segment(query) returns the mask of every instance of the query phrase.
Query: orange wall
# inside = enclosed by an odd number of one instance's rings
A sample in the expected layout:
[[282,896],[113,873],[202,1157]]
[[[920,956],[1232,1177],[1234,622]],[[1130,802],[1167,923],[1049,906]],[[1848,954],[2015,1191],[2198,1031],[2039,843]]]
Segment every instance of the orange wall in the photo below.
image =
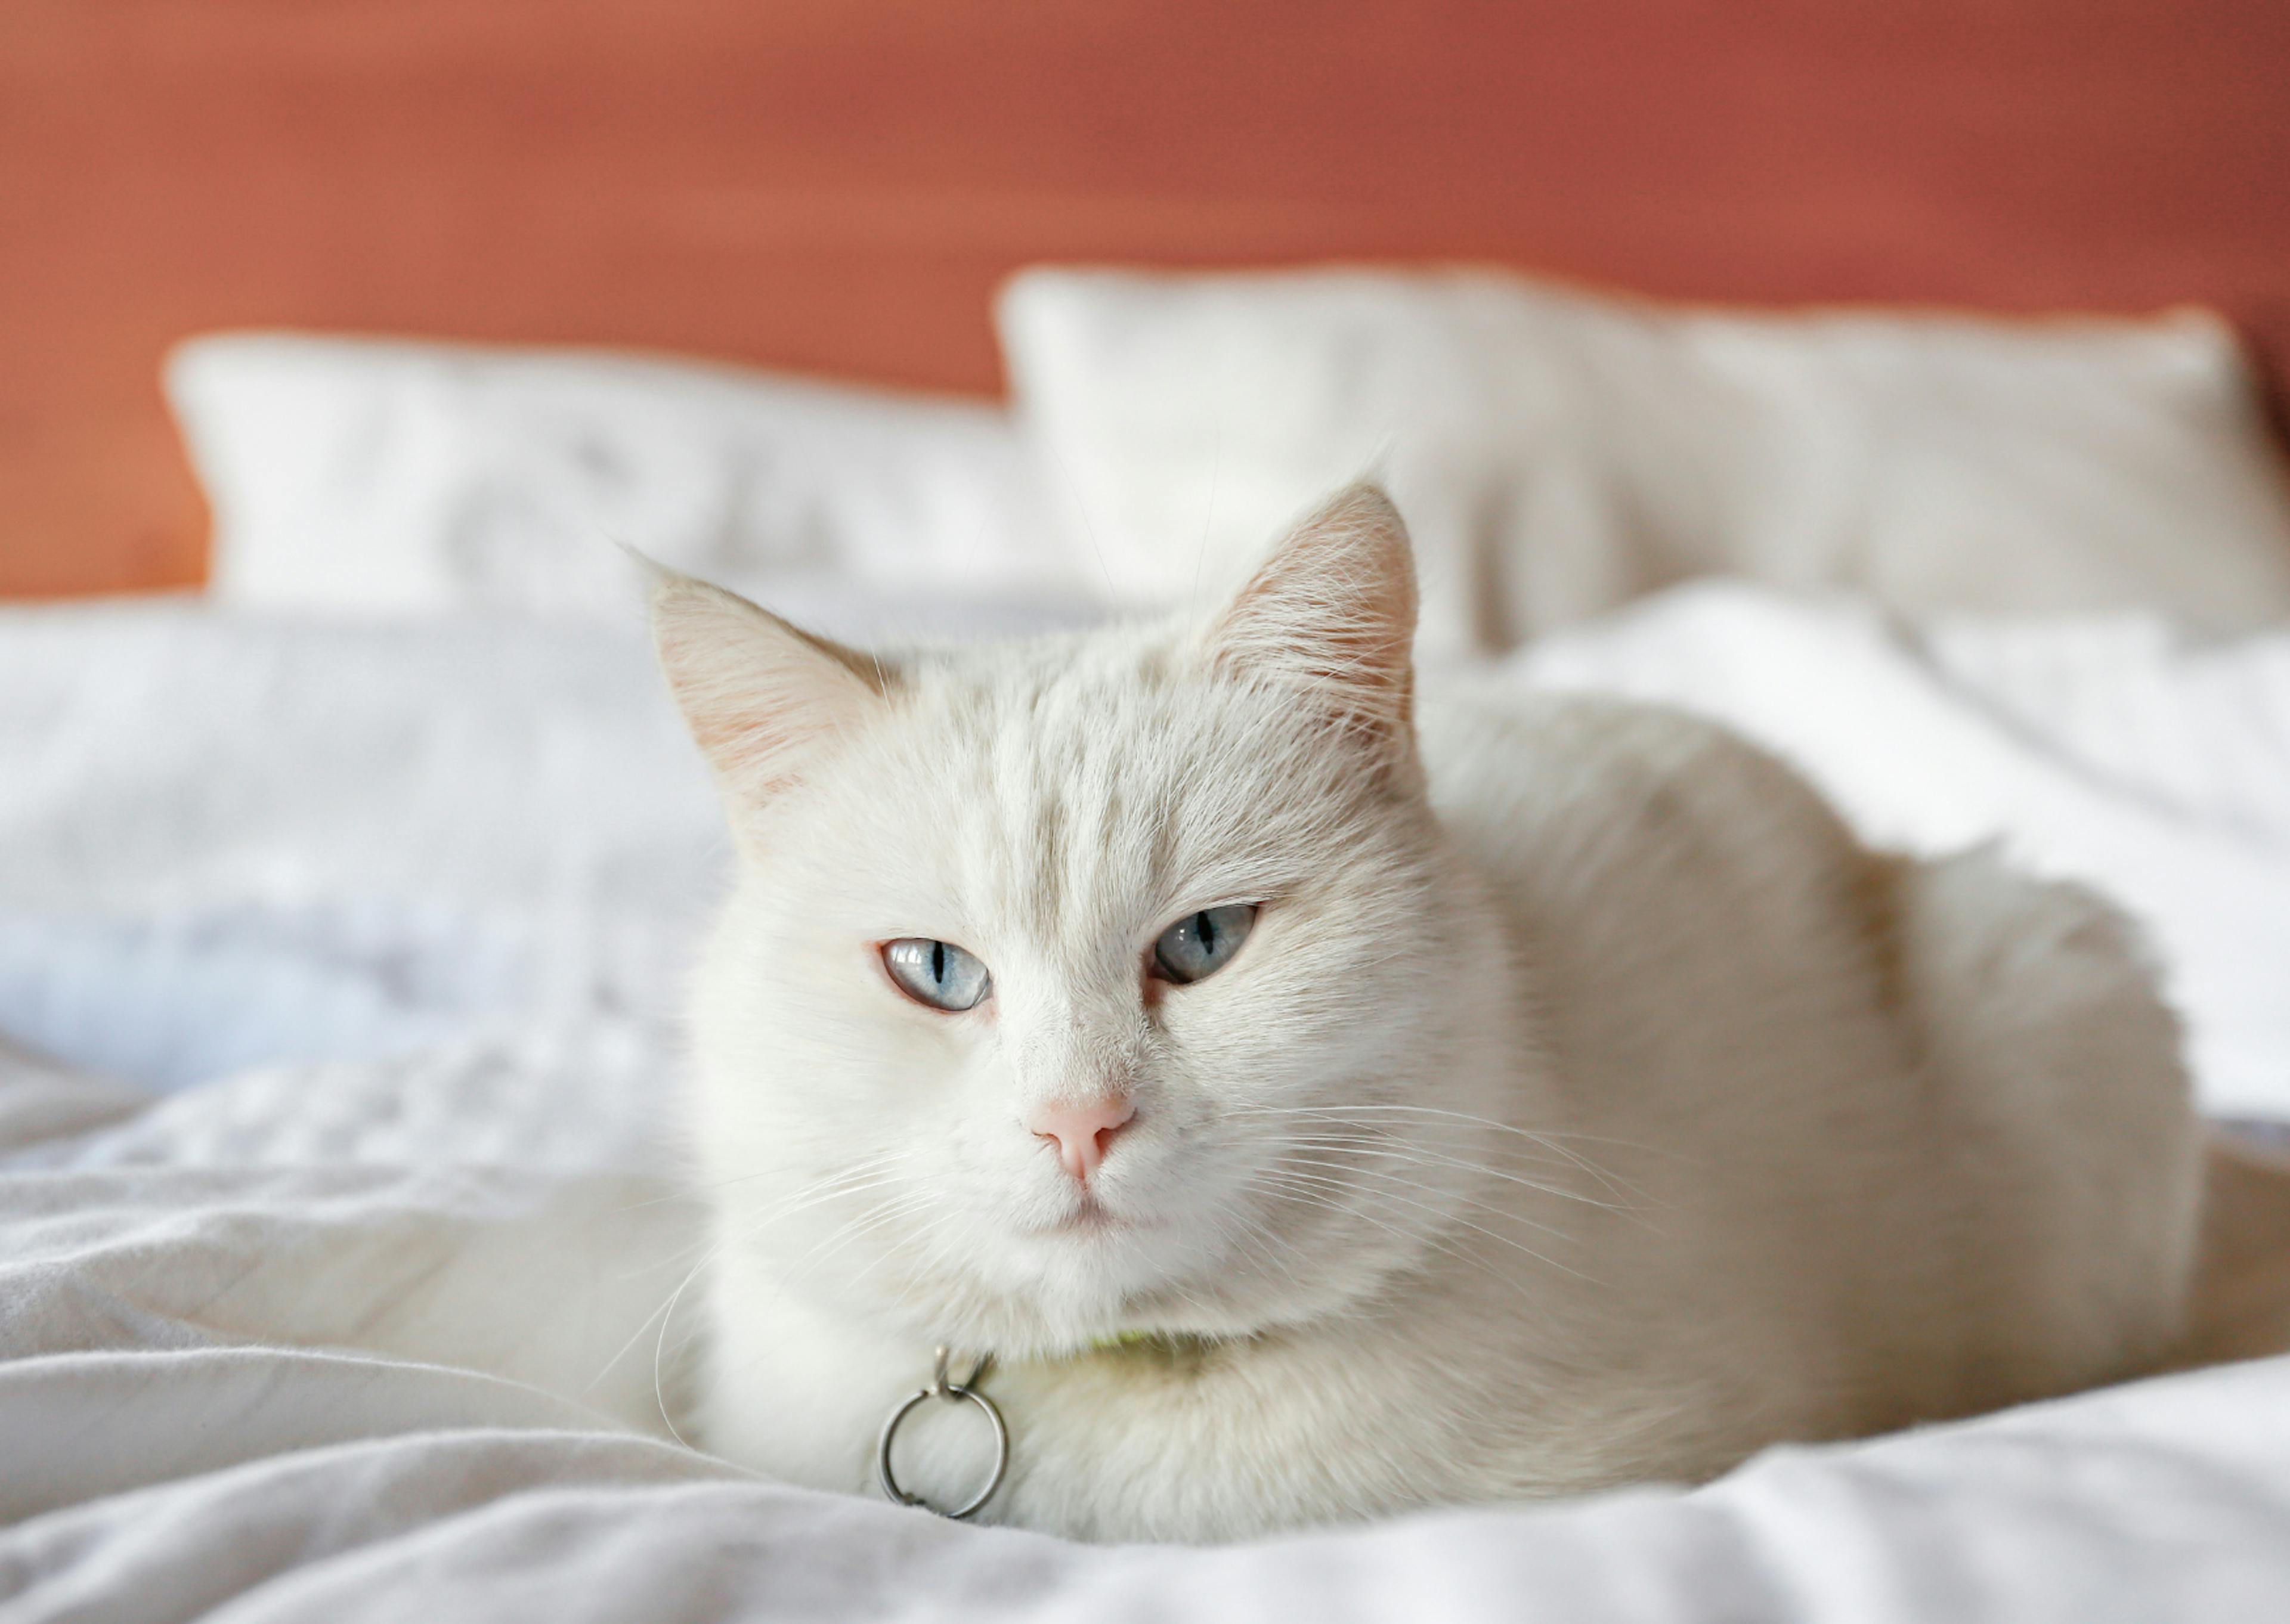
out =
[[193,581],[203,571],[203,516],[159,405],[154,369],[171,340],[218,325],[278,324],[519,340],[633,342],[977,391],[997,387],[986,300],[1010,267],[1047,256],[1203,263],[1343,256],[1489,258],[1688,296],[1758,300],[1875,299],[2136,309],[2196,297],[2229,308],[2290,371],[2290,6],[2273,0],[1946,0],[1916,5],[1636,0],[1471,4],[1005,0],[7,0],[0,5],[0,593],[49,593]]

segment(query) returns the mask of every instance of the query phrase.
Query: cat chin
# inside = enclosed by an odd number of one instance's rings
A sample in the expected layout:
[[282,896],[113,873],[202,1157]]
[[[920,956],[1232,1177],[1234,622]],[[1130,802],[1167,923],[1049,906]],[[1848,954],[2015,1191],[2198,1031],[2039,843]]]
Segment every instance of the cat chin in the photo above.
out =
[[949,1340],[962,1347],[990,1349],[1002,1361],[1058,1360],[1117,1345],[1144,1340],[1215,1342],[1244,1340],[1282,1327],[1255,1314],[1220,1313],[1205,1305],[1171,1303],[1165,1314],[1133,1301],[1109,1305],[1004,1303],[949,1323],[914,1328],[916,1340]]
[[1221,1289],[1222,1268],[1179,1266],[1121,1246],[1114,1235],[1095,1244],[1077,1244],[1072,1237],[1053,1236],[1057,1244],[1024,1244],[1006,1248],[991,1278],[909,1280],[898,1295],[915,1339],[993,1350],[1005,1358],[1056,1358],[1140,1338],[1215,1341],[1239,1340],[1343,1316],[1373,1293],[1373,1283],[1328,1280],[1313,1287],[1290,1280],[1273,1290],[1261,1278],[1238,1294]]

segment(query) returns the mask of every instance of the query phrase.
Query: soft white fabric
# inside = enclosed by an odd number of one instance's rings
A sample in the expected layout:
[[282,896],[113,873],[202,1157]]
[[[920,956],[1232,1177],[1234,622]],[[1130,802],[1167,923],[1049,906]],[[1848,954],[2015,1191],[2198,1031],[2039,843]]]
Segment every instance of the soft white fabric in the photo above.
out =
[[[0,908],[28,940],[50,932],[72,952],[0,960],[1,1024],[51,1048],[116,1046],[188,1086],[159,1100],[0,1051],[0,1617],[31,1620],[933,1618],[1519,1617],[1676,1622],[1737,1618],[1985,1620],[2268,1617],[2290,1611],[2290,1360],[2200,1372],[1860,1446],[1775,1452],[1695,1494],[1653,1490],[1579,1506],[1463,1512],[1218,1551],[1083,1548],[765,1484],[675,1445],[656,1420],[654,1350],[671,1378],[682,1325],[653,1318],[697,1258],[666,1140],[677,1065],[669,1018],[684,948],[722,857],[712,800],[631,628],[567,630],[492,620],[348,629],[157,606],[0,613]],[[1866,828],[1924,844],[2000,833],[2053,866],[2091,874],[2158,925],[2193,1013],[2207,1101],[2290,1116],[2290,1043],[2201,964],[2283,964],[2290,832],[2279,805],[2290,679],[2285,638],[2185,656],[2144,627],[1958,625],[1906,642],[1854,607],[1793,604],[1750,588],[1697,588],[1537,652],[1512,677],[1665,692],[1742,722],[1822,777]],[[121,1036],[153,1012],[204,1064],[175,1068]],[[13,1011],[74,1008],[53,1032],[25,1031]]]
[[636,355],[251,332],[212,335],[180,346],[167,364],[167,389],[214,515],[212,589],[232,604],[386,613],[502,604],[563,615],[612,614],[633,591],[612,540],[734,586],[810,570],[911,594],[1031,591],[1071,596],[1089,586],[1042,522],[1027,465],[1005,414],[989,404]]
[[1489,273],[1415,275],[1326,272],[1192,276],[1047,270],[1021,276],[1005,290],[999,316],[1017,406],[1074,526],[1093,540],[1111,583],[1128,601],[1160,603],[1221,591],[1284,522],[1363,469],[1382,473],[1411,524],[1425,568],[1426,637],[1434,647],[1498,650],[1688,576],[1726,572],[1789,585],[1854,587],[1904,611],[2157,608],[2198,629],[2239,629],[2290,616],[2290,490],[2233,337],[2214,317],[2189,309],[2149,321],[2007,322],[1933,314],[1733,314],[1604,297]]
[[[566,1019],[595,1009],[660,1011],[691,928],[709,900],[722,839],[708,776],[668,705],[633,590],[613,620],[575,626],[472,615],[400,626],[258,619],[175,604],[0,613],[0,1028],[89,1067],[169,1087],[268,1059],[373,1059],[430,1043],[502,1008]],[[899,642],[945,634],[955,609],[805,581],[771,589],[768,601],[829,636]],[[1021,601],[963,609],[962,628],[1023,634],[1066,619]]]

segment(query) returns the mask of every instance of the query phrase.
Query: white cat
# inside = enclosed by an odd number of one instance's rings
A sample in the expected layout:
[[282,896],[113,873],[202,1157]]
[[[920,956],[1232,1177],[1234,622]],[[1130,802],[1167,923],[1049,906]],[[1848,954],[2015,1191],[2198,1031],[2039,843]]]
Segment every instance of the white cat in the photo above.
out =
[[[1403,1509],[1712,1475],[1767,1443],[1858,1435],[2110,1380],[2153,1365],[2179,1330],[2197,1225],[2199,1153],[2175,1032],[2124,920],[2082,891],[2022,879],[1982,853],[1928,865],[1870,853],[1789,770],[1716,726],[1648,708],[1486,690],[1413,700],[1412,561],[1398,517],[1379,492],[1354,488],[1301,525],[1237,597],[1210,618],[878,661],[816,639],[712,586],[662,574],[654,622],[670,684],[726,793],[741,874],[697,978],[695,1143],[717,1217],[699,1424],[717,1452],[811,1485],[869,1489],[885,1416],[930,1378],[937,1344],[997,1361],[981,1387],[1009,1420],[1010,1470],[981,1516],[1097,1539],[1218,1539]],[[926,1403],[900,1440],[899,1477],[941,1507],[976,1488],[991,1456],[981,1415]]]

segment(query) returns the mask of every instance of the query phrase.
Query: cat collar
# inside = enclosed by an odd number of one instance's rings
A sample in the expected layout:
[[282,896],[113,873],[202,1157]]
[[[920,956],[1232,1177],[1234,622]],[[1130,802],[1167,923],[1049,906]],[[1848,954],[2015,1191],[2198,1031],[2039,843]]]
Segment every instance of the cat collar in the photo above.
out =
[[[877,1484],[887,1498],[902,1506],[918,1507],[950,1519],[966,1519],[981,1508],[998,1489],[1006,1472],[1010,1453],[1009,1433],[997,1406],[977,1388],[992,1364],[992,1355],[980,1356],[965,1379],[957,1382],[949,1378],[950,1349],[942,1344],[935,1348],[933,1373],[930,1383],[902,1401],[892,1411],[881,1432],[876,1460]],[[932,1399],[976,1406],[991,1424],[995,1439],[995,1460],[989,1477],[970,1500],[957,1508],[946,1510],[902,1488],[895,1477],[892,1460],[893,1442],[901,1425],[915,1408]]]

